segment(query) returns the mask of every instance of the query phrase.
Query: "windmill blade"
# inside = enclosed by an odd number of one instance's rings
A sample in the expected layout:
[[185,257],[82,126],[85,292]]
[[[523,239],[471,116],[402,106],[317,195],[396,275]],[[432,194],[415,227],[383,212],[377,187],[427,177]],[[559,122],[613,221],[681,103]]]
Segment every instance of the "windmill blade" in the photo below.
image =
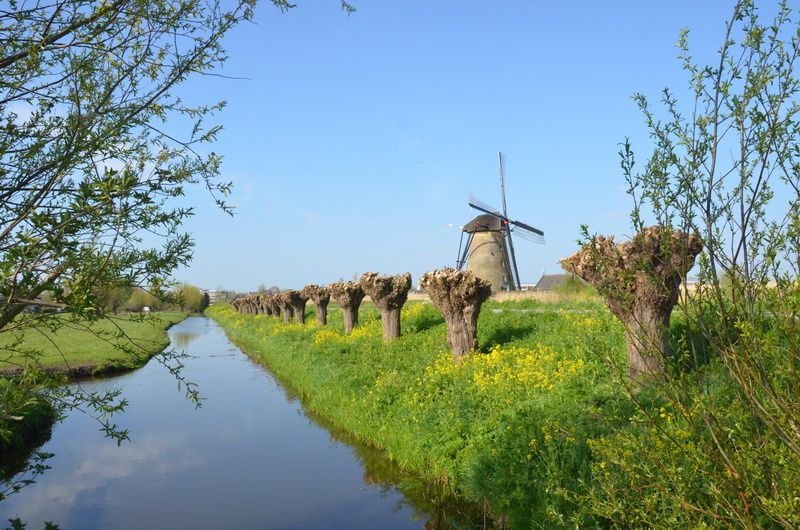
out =
[[498,209],[479,200],[471,194],[468,202],[469,206],[485,213],[497,216],[497,217],[505,219],[505,218]]
[[520,226],[516,226],[512,229],[512,233],[526,240],[541,244],[545,244],[545,239],[542,231],[535,229],[537,231],[532,231],[526,228]]
[[511,279],[514,286],[514,290],[521,290],[521,283],[515,253],[513,242],[513,238],[511,236],[511,232],[507,225],[506,237],[509,256],[509,268],[511,272]]
[[502,152],[498,152],[500,176],[500,183],[502,203],[503,208],[502,212],[504,217],[507,219],[507,207],[505,190],[504,175],[504,156]]
[[[463,270],[467,263],[468,255],[471,245],[474,234],[470,232],[467,237],[466,245],[463,247],[463,251],[460,255],[457,264],[457,270]],[[464,233],[462,231],[462,238]]]
[[527,231],[532,232],[537,235],[543,237],[544,233],[542,230],[538,229],[520,221],[513,220],[509,220],[509,223],[514,226]]

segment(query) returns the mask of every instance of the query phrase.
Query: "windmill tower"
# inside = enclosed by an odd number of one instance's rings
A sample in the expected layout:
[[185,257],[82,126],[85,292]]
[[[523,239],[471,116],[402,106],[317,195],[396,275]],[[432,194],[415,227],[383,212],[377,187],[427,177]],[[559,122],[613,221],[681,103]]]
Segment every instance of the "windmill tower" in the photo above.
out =
[[456,268],[470,270],[476,275],[491,282],[493,292],[504,290],[519,290],[521,286],[515,254],[512,233],[524,239],[539,243],[544,243],[544,232],[520,221],[510,219],[507,214],[507,209],[504,178],[504,158],[502,153],[498,153],[500,166],[500,187],[502,202],[502,212],[478,200],[470,194],[469,206],[482,213],[463,226]]

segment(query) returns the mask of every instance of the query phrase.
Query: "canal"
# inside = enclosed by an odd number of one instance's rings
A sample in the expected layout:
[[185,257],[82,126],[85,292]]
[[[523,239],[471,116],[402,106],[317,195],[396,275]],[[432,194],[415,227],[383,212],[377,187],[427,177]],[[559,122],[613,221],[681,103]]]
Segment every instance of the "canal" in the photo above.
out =
[[384,529],[474,527],[476,520],[448,501],[437,500],[435,491],[404,476],[378,451],[360,446],[328,429],[304,411],[301,402],[262,367],[249,360],[214,321],[203,317],[190,317],[169,330],[172,347],[188,353],[183,375],[199,385],[204,401],[199,409],[185,399],[172,374],[154,359],[141,369],[121,376],[81,383],[87,391],[121,388],[129,404],[125,412],[114,418],[119,425],[130,430],[131,441],[119,445],[102,434],[96,421],[77,411],[55,426],[51,438],[40,450],[55,454],[47,462],[51,468],[29,486],[0,503],[0,522],[18,516],[32,528],[41,528],[44,521],[53,521],[63,529],[156,528]]

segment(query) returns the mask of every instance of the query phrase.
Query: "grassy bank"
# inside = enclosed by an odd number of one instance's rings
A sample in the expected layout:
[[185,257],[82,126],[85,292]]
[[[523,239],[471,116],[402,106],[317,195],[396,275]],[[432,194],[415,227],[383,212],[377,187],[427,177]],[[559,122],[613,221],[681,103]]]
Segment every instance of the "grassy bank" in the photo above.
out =
[[[170,343],[166,331],[170,326],[185,319],[186,313],[164,312],[145,318],[138,316],[115,317],[94,322],[75,321],[68,315],[50,315],[37,326],[24,326],[24,332],[9,331],[0,334],[0,454],[6,454],[41,440],[56,419],[56,412],[40,389],[63,381],[63,377],[74,378],[128,370],[143,366],[152,356],[161,352]],[[56,376],[43,376],[42,370]],[[35,368],[23,372],[26,367]]]
[[20,372],[24,366],[32,362],[37,362],[39,367],[48,371],[63,373],[70,377],[79,377],[128,370],[142,366],[154,355],[161,352],[170,343],[165,331],[172,325],[183,320],[188,315],[177,312],[160,312],[145,318],[138,316],[119,316],[91,322],[75,322],[62,315],[55,317],[62,319],[53,329],[46,325],[26,329],[24,333],[9,332],[0,334],[0,374],[12,374]]
[[622,363],[625,350],[621,327],[597,299],[585,298],[565,304],[534,301],[486,303],[479,322],[479,345],[484,354],[456,364],[447,351],[443,318],[431,304],[408,302],[402,313],[403,337],[390,344],[382,344],[378,311],[370,305],[361,306],[360,325],[351,336],[342,335],[341,311],[332,311],[327,328],[316,329],[312,307],[308,325],[285,325],[269,317],[240,315],[227,305],[215,305],[207,311],[247,353],[262,361],[301,393],[307,406],[358,438],[384,450],[406,470],[481,505],[488,505],[497,522],[516,528],[591,523],[573,497],[593,475],[588,441],[606,436],[631,416],[631,403],[617,392],[620,375],[608,358]]

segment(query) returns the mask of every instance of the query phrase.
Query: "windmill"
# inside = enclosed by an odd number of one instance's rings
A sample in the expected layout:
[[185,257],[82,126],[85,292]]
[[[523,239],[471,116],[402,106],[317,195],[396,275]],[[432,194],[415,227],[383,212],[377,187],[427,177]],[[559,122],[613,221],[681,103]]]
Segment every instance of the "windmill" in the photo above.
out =
[[502,212],[470,195],[469,206],[482,213],[463,226],[456,267],[460,270],[465,268],[492,283],[492,291],[507,290],[519,290],[521,286],[514,249],[513,234],[523,239],[544,244],[544,232],[520,221],[510,219],[507,214],[507,209],[504,178],[504,155],[498,152],[500,169],[500,187],[502,203]]

